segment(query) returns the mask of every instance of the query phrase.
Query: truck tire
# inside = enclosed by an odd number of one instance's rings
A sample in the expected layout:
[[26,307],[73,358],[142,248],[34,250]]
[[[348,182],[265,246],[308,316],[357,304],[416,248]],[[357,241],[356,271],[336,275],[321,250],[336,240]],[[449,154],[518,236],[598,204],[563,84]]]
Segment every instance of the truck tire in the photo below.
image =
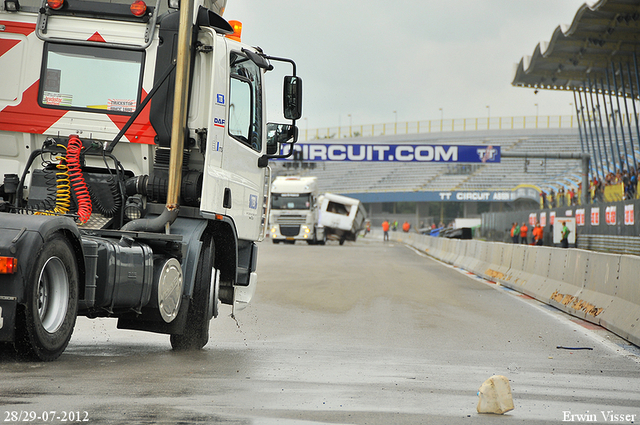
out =
[[71,337],[76,322],[78,301],[78,274],[77,261],[72,247],[67,239],[60,233],[55,233],[45,242],[36,256],[36,260],[26,283],[25,304],[19,305],[16,318],[16,332],[15,347],[19,358],[32,360],[51,361],[59,357],[66,348]]
[[183,334],[173,334],[169,337],[173,350],[197,350],[201,349],[208,343],[209,337],[209,326],[211,317],[217,315],[216,310],[218,293],[215,287],[218,284],[216,279],[212,286],[212,278],[216,278],[214,270],[215,245],[212,237],[208,237],[203,244],[203,248],[201,252],[195,278],[193,295],[188,307],[187,320]]

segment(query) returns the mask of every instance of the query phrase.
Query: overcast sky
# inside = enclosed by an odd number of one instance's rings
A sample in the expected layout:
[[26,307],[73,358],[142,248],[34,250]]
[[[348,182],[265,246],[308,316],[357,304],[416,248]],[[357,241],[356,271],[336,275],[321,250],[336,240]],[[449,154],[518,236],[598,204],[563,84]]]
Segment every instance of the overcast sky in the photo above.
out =
[[[366,0],[228,0],[224,18],[243,22],[243,42],[260,47],[269,55],[289,57],[295,60],[304,84],[303,120],[298,123],[302,129],[352,124],[356,125],[438,119],[510,116],[536,116],[536,108],[540,115],[570,115],[573,97],[570,92],[541,91],[536,95],[533,90],[511,86],[515,66],[524,55],[531,55],[539,42],[549,40],[558,25],[571,23],[583,0]],[[279,101],[280,95],[269,85],[269,101]]]

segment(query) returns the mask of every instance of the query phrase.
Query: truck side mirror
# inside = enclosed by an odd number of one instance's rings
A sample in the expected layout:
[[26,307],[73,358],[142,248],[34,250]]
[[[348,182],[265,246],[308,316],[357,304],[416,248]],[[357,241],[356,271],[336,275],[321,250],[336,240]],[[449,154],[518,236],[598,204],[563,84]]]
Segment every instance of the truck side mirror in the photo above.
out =
[[[267,123],[267,155],[274,155],[278,153],[278,146],[282,143],[295,143],[298,135],[298,128],[294,125],[289,124]],[[294,142],[291,142],[292,138]]]
[[302,116],[302,78],[295,76],[285,76],[284,80],[283,97],[284,118],[292,120],[299,120]]

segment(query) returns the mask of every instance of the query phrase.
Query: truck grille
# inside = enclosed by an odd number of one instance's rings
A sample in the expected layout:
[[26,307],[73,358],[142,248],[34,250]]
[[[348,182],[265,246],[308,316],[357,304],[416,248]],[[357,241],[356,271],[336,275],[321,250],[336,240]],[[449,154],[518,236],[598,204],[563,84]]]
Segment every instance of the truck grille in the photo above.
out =
[[287,215],[285,216],[281,215],[276,217],[275,221],[277,224],[286,225],[298,225],[305,224],[306,222],[306,216],[300,215]]
[[300,226],[298,225],[280,225],[280,232],[283,236],[288,237],[293,237],[298,235],[300,231]]

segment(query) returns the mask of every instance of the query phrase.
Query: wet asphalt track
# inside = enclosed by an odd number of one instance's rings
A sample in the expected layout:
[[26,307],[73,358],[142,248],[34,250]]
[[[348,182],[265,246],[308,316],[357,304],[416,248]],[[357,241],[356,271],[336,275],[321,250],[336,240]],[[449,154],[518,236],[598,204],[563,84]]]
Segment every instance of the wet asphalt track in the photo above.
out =
[[[426,258],[403,245],[360,238],[359,242],[321,246],[260,244],[259,267],[260,282],[254,302],[233,321],[227,305],[211,325],[211,341],[202,352],[172,353],[167,336],[115,329],[115,321],[79,318],[71,343],[60,359],[52,363],[22,363],[9,359],[0,360],[0,422],[13,424],[12,412],[32,412],[41,418],[48,411],[49,423],[69,423],[69,412],[91,424],[209,423],[259,425],[329,423],[364,424],[448,424],[557,423],[580,417],[604,423],[605,412],[621,415],[616,423],[640,423],[640,351],[604,330],[566,316],[535,301]],[[483,381],[496,373],[509,377],[516,409],[503,416],[476,414],[477,392]],[[593,348],[562,350],[556,347]]]

